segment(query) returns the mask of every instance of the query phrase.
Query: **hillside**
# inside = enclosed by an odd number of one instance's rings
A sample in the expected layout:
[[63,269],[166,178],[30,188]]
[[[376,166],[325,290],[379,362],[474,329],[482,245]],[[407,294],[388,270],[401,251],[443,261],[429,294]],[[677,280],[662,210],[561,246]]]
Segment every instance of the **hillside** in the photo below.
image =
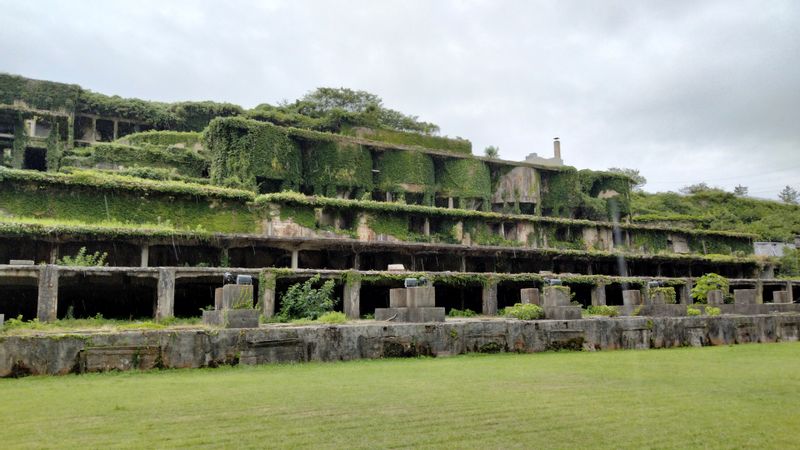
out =
[[632,219],[636,222],[685,222],[694,224],[697,228],[743,232],[756,234],[765,240],[792,242],[796,235],[800,235],[800,206],[765,200],[760,200],[735,196],[731,193],[714,189],[688,195],[684,195],[672,192],[662,193],[632,193]]

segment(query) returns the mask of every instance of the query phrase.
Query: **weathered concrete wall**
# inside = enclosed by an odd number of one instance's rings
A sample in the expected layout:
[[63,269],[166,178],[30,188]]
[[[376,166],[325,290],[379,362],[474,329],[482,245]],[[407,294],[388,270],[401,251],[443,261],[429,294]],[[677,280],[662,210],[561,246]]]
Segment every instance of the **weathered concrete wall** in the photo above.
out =
[[637,349],[785,341],[797,341],[800,334],[800,314],[776,314],[759,316],[673,317],[635,317],[532,321],[462,319],[432,324],[394,324],[385,322],[314,326],[272,326],[241,330],[154,330],[96,334],[86,333],[52,336],[0,336],[0,377],[32,374],[61,374],[111,370],[214,367],[225,364],[250,364],[347,360],[418,355],[441,356],[477,352],[536,352],[555,349],[594,350]]

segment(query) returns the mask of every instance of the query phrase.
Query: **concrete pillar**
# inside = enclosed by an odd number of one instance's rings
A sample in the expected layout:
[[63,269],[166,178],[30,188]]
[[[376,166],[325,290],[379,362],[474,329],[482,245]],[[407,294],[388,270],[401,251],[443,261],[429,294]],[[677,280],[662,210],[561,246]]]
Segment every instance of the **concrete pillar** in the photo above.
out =
[[793,303],[794,300],[793,295],[793,286],[791,281],[787,281],[785,291],[786,289],[786,301],[789,303]]
[[357,277],[350,277],[352,278],[345,281],[343,300],[344,312],[349,319],[356,319],[360,318],[360,297],[361,279],[351,279]]
[[262,296],[261,300],[262,312],[265,318],[270,318],[274,316],[275,312],[275,305],[276,295],[275,291],[276,277],[275,273],[265,273],[263,277]]
[[542,306],[547,307],[559,307],[570,306],[571,298],[571,291],[569,287],[563,286],[545,286],[543,289],[543,299]]
[[538,288],[525,288],[520,290],[520,296],[522,304],[531,304],[541,306],[542,304],[541,299],[540,292]]
[[425,217],[423,227],[423,234],[426,236],[430,236],[430,222],[428,217]]
[[759,292],[758,289],[735,289],[734,292],[734,304],[739,305],[747,305],[758,304],[763,303],[763,300],[758,297]]
[[360,253],[356,253],[354,254],[353,263],[353,269],[356,270],[360,270]]
[[454,199],[452,197],[448,197],[448,209],[454,209]]
[[718,306],[724,304],[724,298],[722,290],[709,290],[707,293],[707,305]]
[[763,304],[763,283],[760,279],[756,281],[756,289],[755,298],[756,304]]
[[58,266],[52,265],[45,265],[40,269],[38,283],[37,318],[42,322],[51,322],[57,320],[58,289],[59,281],[59,270]]
[[294,269],[298,269],[299,265],[299,250],[294,249],[296,250],[292,250],[291,257],[291,268]]
[[599,282],[593,286],[591,290],[591,306],[603,306],[607,304],[606,293],[606,286],[603,282]]
[[97,121],[96,117],[93,117],[92,120],[92,125],[91,142],[93,142],[97,141],[97,132],[96,121]]
[[115,120],[113,122],[113,140],[117,140],[118,138],[118,122],[119,121]]
[[788,296],[787,291],[773,291],[773,303],[790,303],[792,302],[788,300]]
[[622,290],[623,304],[626,306],[635,306],[643,304],[642,299],[642,292],[639,290]]
[[159,268],[159,273],[157,285],[157,302],[155,314],[155,319],[160,320],[174,317],[174,302],[175,280],[175,269]]
[[497,284],[490,282],[488,285],[484,285],[482,293],[482,315],[497,315]]
[[462,255],[460,261],[460,271],[462,272],[466,272],[466,256],[464,255]]
[[56,264],[57,261],[59,257],[59,246],[58,244],[54,244],[52,248],[51,246],[49,257],[49,264]]
[[220,266],[223,267],[230,267],[229,254],[229,249],[226,247],[224,247],[220,249]]
[[146,268],[149,264],[149,245],[143,245],[141,248],[140,263],[140,267]]
[[693,299],[691,296],[691,291],[693,288],[693,280],[686,280],[686,283],[682,286],[681,291],[681,295],[680,304],[693,304]]

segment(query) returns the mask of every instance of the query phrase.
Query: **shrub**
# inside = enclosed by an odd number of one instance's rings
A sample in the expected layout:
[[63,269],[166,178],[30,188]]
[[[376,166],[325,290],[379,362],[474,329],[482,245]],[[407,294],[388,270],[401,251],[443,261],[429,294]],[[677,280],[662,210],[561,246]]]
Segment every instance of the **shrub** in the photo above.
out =
[[587,308],[588,315],[599,315],[603,316],[614,317],[619,315],[619,311],[616,307],[612,306],[602,305],[596,306],[592,305]]
[[696,285],[692,288],[691,293],[692,297],[698,303],[704,304],[707,303],[707,295],[710,290],[723,290],[723,295],[727,296],[729,291],[729,284],[727,279],[715,273],[708,273],[697,279]]
[[676,292],[673,287],[656,287],[650,289],[649,292],[650,298],[653,299],[660,293],[662,294],[666,304],[675,304],[677,300]]
[[57,260],[56,265],[73,266],[86,266],[91,267],[95,266],[102,267],[108,265],[106,261],[108,254],[105,252],[101,254],[98,251],[93,254],[87,254],[87,251],[86,247],[81,247],[78,253],[74,257],[70,256],[65,256]]
[[720,315],[721,311],[720,309],[721,308],[709,306],[705,308],[705,311],[706,315],[711,316],[716,316]]
[[511,317],[522,320],[534,320],[544,318],[544,311],[542,307],[532,304],[524,304],[518,303],[513,306],[504,308],[502,315],[507,317]]
[[448,316],[451,317],[474,317],[478,314],[477,313],[469,309],[461,310],[453,308],[448,312]]
[[329,312],[322,315],[317,319],[319,322],[329,324],[342,324],[347,322],[347,318],[344,313],[340,312],[332,311],[334,312]]
[[325,281],[319,289],[314,287],[320,280],[320,275],[316,275],[303,283],[298,283],[291,286],[281,297],[281,307],[279,315],[282,321],[287,321],[297,319],[303,319],[314,320],[325,314],[332,311],[338,300],[333,297],[334,281],[332,280]]
[[697,316],[701,315],[701,310],[697,308],[689,307],[687,307],[687,315],[690,316]]

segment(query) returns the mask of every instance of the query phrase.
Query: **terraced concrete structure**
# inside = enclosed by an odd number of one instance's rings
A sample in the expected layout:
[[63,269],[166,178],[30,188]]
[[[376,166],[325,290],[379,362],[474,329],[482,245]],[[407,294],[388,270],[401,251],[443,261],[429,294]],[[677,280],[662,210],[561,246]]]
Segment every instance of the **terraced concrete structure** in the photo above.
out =
[[[470,141],[344,123],[334,132],[288,127],[263,114],[234,105],[209,102],[159,103],[101,95],[76,86],[0,74],[0,303],[0,314],[52,321],[70,312],[80,318],[100,313],[107,318],[198,316],[201,308],[212,305],[224,271],[255,276],[254,302],[267,319],[279,310],[281,295],[289,285],[318,274],[336,279],[342,309],[352,320],[390,306],[389,290],[401,287],[404,276],[423,274],[434,282],[436,308],[469,309],[491,315],[522,300],[521,290],[542,288],[549,278],[560,278],[582,305],[625,305],[623,291],[642,290],[647,299],[647,283],[653,279],[676,289],[679,307],[649,308],[654,314],[683,313],[695,278],[711,271],[730,278],[733,289],[756,289],[757,304],[777,297],[783,305],[800,297],[798,281],[774,279],[774,261],[753,255],[754,235],[684,227],[630,224],[630,179],[618,174],[580,170],[552,163],[514,162],[471,155]],[[71,267],[56,263],[82,249],[107,253],[108,267]],[[408,273],[386,272],[388,264],[404,264]],[[792,306],[750,312],[791,312]]]

